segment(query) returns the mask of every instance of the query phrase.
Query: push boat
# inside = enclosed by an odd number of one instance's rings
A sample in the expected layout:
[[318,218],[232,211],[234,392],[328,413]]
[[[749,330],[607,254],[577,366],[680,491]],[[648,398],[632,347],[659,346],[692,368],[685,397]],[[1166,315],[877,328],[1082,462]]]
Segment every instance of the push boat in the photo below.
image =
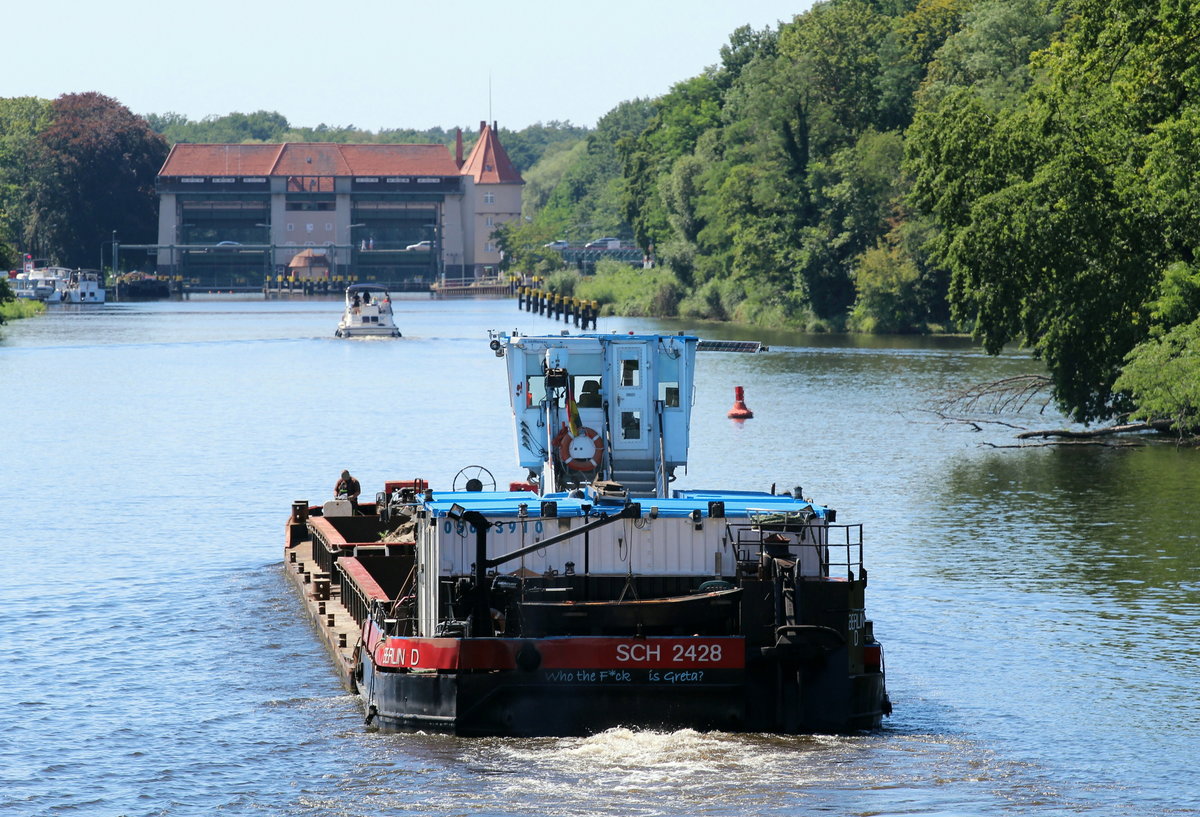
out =
[[338,338],[367,337],[402,337],[394,322],[389,290],[382,286],[366,284],[354,284],[346,287],[344,312],[335,334]]
[[426,730],[473,736],[548,736],[589,734],[615,727],[796,733],[877,729],[891,709],[885,686],[883,651],[866,616],[862,526],[838,521],[836,510],[804,498],[800,486],[786,492],[670,489],[676,470],[686,465],[695,358],[698,351],[752,351],[758,344],[704,341],[687,335],[558,335],[549,337],[493,334],[490,348],[506,361],[518,460],[527,478],[499,489],[489,469],[474,464],[459,471],[446,491],[417,478],[387,482],[370,503],[296,501],[286,526],[285,565],[346,687],[360,696],[368,725],[387,731]]

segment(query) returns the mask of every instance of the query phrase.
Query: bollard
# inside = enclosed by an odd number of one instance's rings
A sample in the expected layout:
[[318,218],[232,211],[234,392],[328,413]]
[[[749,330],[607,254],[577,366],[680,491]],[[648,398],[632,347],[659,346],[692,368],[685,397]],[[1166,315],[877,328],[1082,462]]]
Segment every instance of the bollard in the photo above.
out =
[[315,574],[314,583],[314,597],[319,600],[328,600],[330,597],[331,579],[328,573]]

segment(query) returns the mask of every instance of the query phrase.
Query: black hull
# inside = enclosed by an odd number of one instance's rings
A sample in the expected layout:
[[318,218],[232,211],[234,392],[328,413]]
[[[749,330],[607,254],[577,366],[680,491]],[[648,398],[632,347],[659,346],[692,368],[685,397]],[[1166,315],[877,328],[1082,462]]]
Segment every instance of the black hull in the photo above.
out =
[[882,672],[840,677],[831,667],[800,668],[772,659],[744,669],[722,669],[680,674],[678,681],[650,680],[645,670],[605,676],[601,670],[568,673],[528,672],[519,670],[411,672],[379,670],[364,656],[358,688],[367,709],[368,724],[384,731],[439,731],[464,736],[582,736],[617,727],[669,730],[689,728],[701,731],[800,733],[842,733],[879,728],[887,704]]

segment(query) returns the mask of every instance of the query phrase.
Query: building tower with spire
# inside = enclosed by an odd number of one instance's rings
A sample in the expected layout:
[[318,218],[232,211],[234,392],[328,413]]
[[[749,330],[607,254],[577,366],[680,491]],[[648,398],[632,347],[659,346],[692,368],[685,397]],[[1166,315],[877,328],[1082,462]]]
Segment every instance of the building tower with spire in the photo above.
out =
[[523,179],[510,160],[499,139],[497,123],[480,122],[480,136],[465,161],[461,160],[461,147],[455,158],[461,162],[461,172],[469,182],[464,194],[464,239],[477,276],[496,269],[501,260],[501,254],[492,234],[499,225],[521,218]]

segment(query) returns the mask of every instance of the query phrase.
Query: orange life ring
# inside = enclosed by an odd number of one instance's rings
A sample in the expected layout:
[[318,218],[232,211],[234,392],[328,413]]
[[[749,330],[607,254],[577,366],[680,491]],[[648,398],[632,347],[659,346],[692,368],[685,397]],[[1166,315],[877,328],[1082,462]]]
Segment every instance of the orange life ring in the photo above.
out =
[[572,436],[565,424],[553,441],[557,448],[560,459],[567,468],[580,471],[592,471],[599,468],[604,455],[604,442],[600,434],[589,427],[582,427],[578,435]]

